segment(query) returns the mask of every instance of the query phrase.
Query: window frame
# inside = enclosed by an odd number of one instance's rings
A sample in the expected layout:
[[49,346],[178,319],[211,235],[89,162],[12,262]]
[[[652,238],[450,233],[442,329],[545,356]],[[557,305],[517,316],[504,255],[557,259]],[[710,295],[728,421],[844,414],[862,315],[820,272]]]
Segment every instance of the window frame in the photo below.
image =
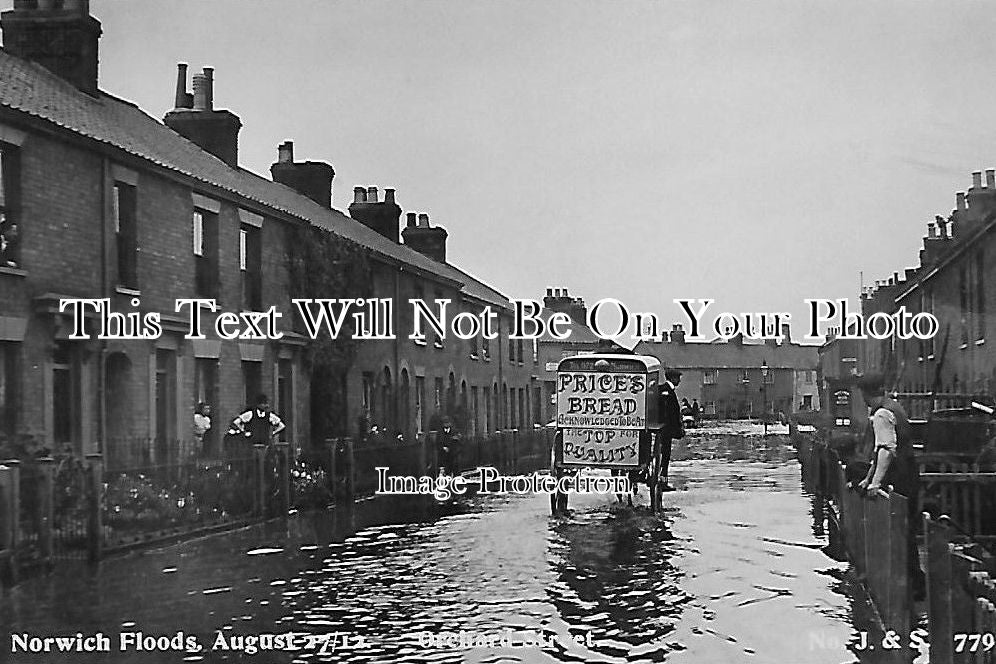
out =
[[[21,251],[23,231],[20,216],[20,190],[21,178],[20,149],[18,145],[0,140],[0,235],[4,235],[5,246],[0,245],[0,268],[10,268],[17,269],[22,267]],[[17,234],[12,242],[5,230],[11,226],[17,227]]]

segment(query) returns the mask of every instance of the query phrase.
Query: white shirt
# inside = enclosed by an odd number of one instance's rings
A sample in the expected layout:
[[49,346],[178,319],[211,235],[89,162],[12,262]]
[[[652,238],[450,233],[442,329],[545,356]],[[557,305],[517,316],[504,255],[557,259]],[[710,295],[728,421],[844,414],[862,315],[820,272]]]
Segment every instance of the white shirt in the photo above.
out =
[[200,413],[195,413],[193,419],[193,431],[195,436],[202,437],[207,430],[211,428],[211,418]]
[[[248,424],[252,420],[254,413],[254,410],[250,410],[239,415],[236,419],[244,424]],[[274,413],[270,411],[269,418],[269,422],[271,426],[276,427],[280,426],[282,423],[281,419]],[[265,411],[255,411],[260,417],[265,416]]]
[[896,418],[893,412],[886,408],[880,407],[871,415],[870,420],[872,424],[875,437],[875,450],[882,448],[887,449],[895,454],[897,450]]

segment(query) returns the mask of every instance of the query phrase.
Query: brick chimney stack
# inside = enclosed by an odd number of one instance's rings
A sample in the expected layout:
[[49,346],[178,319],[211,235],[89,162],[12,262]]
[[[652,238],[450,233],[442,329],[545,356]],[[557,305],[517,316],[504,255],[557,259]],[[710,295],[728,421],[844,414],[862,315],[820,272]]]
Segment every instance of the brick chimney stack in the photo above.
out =
[[680,345],[685,344],[685,332],[681,324],[675,323],[672,327],[669,337],[671,343],[676,343]]
[[193,75],[193,94],[186,91],[187,64],[179,63],[175,96],[175,108],[167,113],[163,120],[166,125],[203,149],[219,158],[233,168],[238,166],[238,134],[242,126],[239,117],[227,110],[214,110],[213,105],[214,68],[204,67],[202,73]]
[[410,212],[407,216],[407,223],[402,235],[405,244],[438,262],[446,263],[446,242],[448,235],[443,227],[429,225],[429,214],[421,213],[416,217]]
[[3,33],[3,48],[14,55],[35,61],[90,95],[96,95],[98,90],[98,42],[102,32],[100,22],[89,15],[89,0],[15,0],[13,8],[0,14],[0,27]]
[[554,312],[559,312],[566,313],[574,323],[583,324],[587,321],[587,308],[582,298],[575,298],[570,296],[567,288],[548,288],[547,293],[543,300],[544,309]]
[[270,166],[272,181],[284,184],[326,208],[331,208],[332,190],[332,184],[335,173],[333,168],[329,163],[312,161],[294,162],[294,147],[293,142],[289,140],[278,146],[278,160]]
[[358,186],[354,188],[354,200],[350,205],[348,210],[351,217],[394,242],[399,243],[399,226],[401,211],[395,200],[395,189],[385,189],[383,200],[379,199],[378,188],[370,186],[366,188]]

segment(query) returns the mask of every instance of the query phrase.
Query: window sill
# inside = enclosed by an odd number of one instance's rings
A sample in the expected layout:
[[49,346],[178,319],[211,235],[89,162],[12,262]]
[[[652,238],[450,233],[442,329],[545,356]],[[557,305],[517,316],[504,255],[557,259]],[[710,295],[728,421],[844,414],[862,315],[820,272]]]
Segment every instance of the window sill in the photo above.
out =
[[434,341],[433,343],[433,347],[437,349],[441,350],[445,347],[442,343],[438,341]]
[[975,345],[977,346],[981,346],[985,344],[985,339],[983,338],[975,341]]
[[962,350],[964,350],[968,348],[968,344],[969,343],[965,342],[958,347]]
[[472,353],[469,355],[469,359],[476,361],[477,361],[480,359],[479,357],[476,353]]
[[426,340],[421,338],[415,338],[417,339],[413,339],[413,343],[418,346],[424,347],[428,345]]
[[0,266],[0,274],[4,274],[12,276],[23,277],[27,277],[28,273],[26,270],[17,267],[5,266]]
[[137,289],[120,285],[115,287],[115,292],[122,295],[134,297],[141,297],[141,291]]
[[934,359],[935,356],[933,354],[929,354],[926,359],[929,361],[935,360]]

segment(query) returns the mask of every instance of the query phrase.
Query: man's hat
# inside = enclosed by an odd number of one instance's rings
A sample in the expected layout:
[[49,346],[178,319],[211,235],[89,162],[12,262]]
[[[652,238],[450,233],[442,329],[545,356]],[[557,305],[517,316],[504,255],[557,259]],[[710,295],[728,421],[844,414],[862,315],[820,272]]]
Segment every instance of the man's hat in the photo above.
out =
[[673,378],[679,378],[682,376],[682,372],[674,368],[667,368],[664,372],[665,378],[669,380]]

